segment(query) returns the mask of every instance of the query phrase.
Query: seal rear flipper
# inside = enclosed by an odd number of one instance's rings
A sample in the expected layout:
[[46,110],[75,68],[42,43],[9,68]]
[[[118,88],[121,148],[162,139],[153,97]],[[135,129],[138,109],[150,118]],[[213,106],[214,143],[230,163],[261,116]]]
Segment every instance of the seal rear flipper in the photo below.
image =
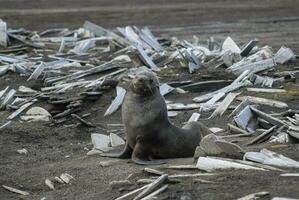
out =
[[154,160],[156,159],[145,159],[136,157],[136,154],[135,156],[133,152],[132,157],[133,158],[131,158],[134,163],[141,165],[157,165],[166,164],[167,162],[167,160],[160,159]]
[[141,144],[137,143],[134,148],[134,150],[131,157],[132,161],[136,163],[136,164],[143,165],[159,165],[167,163],[167,161],[166,160],[158,159],[157,160],[153,159],[152,158],[142,147],[144,147],[144,145],[142,146]]
[[126,158],[130,158],[132,154],[133,150],[132,149],[128,144],[127,142],[125,145],[125,147],[121,152],[117,153],[101,153],[100,156],[104,157],[119,158],[125,159]]

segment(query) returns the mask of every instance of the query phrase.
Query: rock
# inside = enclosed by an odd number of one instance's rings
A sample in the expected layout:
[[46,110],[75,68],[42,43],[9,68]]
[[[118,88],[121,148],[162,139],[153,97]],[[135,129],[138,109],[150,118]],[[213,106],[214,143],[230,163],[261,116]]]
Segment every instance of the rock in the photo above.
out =
[[228,155],[229,156],[240,158],[244,155],[245,151],[239,146],[233,143],[225,141],[226,140],[219,140],[221,141],[216,141],[216,145],[217,143],[218,147],[220,147],[224,154]]
[[215,142],[220,139],[218,138],[219,137],[213,134],[208,134],[210,135],[207,135],[203,138],[202,139],[200,142],[200,146],[207,155],[218,155],[222,153],[222,151]]
[[202,148],[200,147],[202,146],[197,146],[195,150],[194,157],[195,162],[199,157],[205,157],[206,155],[206,154]]
[[51,117],[51,115],[48,111],[43,108],[39,107],[33,107],[27,111],[25,115],[21,116],[20,118],[25,121],[50,121]]
[[[221,155],[222,156],[238,158],[242,158],[245,152],[244,151],[241,147],[237,145],[227,141],[213,134],[209,134],[202,139],[200,143],[200,146],[203,152],[207,155],[213,156],[217,156]],[[200,153],[202,152],[198,152],[196,153]]]

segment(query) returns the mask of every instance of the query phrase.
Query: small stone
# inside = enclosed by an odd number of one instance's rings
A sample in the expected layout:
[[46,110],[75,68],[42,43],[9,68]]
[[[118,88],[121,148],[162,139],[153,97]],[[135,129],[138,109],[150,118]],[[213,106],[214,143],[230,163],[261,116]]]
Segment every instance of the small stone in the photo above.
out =
[[28,154],[28,150],[24,148],[20,150],[17,150],[18,153],[21,154],[27,155]]
[[205,157],[206,155],[206,154],[203,149],[199,146],[197,146],[194,154],[194,159],[196,160],[200,157]]

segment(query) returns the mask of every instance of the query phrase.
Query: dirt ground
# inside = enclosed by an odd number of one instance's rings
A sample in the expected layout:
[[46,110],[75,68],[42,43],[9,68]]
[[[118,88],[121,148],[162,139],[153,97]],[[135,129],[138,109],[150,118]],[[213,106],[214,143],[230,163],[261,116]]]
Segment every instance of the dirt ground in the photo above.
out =
[[[262,44],[269,44],[276,50],[282,45],[289,47],[298,55],[299,51],[299,1],[293,0],[257,0],[247,1],[227,0],[199,1],[167,0],[159,1],[131,0],[127,1],[115,0],[110,1],[106,0],[66,0],[62,1],[54,0],[50,1],[42,0],[0,0],[0,17],[8,23],[10,27],[18,28],[23,27],[30,30],[42,30],[53,27],[63,27],[76,28],[81,26],[86,19],[105,27],[113,29],[118,26],[131,25],[148,25],[156,35],[169,35],[189,39],[196,34],[200,39],[205,40],[212,36],[219,41],[229,35],[237,41],[248,41],[254,38],[258,38]],[[113,199],[133,189],[140,187],[135,181],[141,178],[147,178],[151,176],[142,172],[143,167],[132,163],[128,160],[118,160],[114,165],[102,168],[98,162],[112,159],[95,156],[86,156],[87,151],[92,148],[90,137],[90,133],[104,133],[99,127],[95,128],[67,126],[62,125],[54,126],[48,123],[25,123],[15,120],[9,128],[0,132],[0,185],[6,185],[30,192],[30,196],[23,197],[0,188],[0,199],[40,199],[45,196],[47,200],[58,199]],[[213,181],[215,183],[195,183],[190,179],[182,180],[181,183],[171,184],[167,191],[160,195],[158,199],[235,199],[254,192],[267,191],[271,194],[263,199],[269,199],[276,196],[294,198],[299,198],[299,178],[279,177],[279,172],[263,172],[230,170],[217,172],[216,176],[204,177],[204,179]],[[120,111],[104,119],[103,114],[116,94],[112,90],[107,92],[97,101],[87,102],[80,114],[93,113],[85,119],[95,124],[121,123]],[[159,73],[162,82],[181,80],[190,80],[198,81],[205,80],[204,74],[209,74],[211,79],[235,78],[222,72],[204,71],[200,70],[190,76],[185,68]],[[282,100],[288,103],[291,109],[299,109],[298,75],[295,82],[282,84],[289,91],[286,96],[276,95],[268,95],[264,97]],[[50,190],[44,183],[45,179],[57,176],[65,172],[71,174],[75,179],[71,185],[58,185],[54,191]],[[15,74],[8,74],[0,78],[0,91],[8,85],[16,89],[19,85],[32,86],[26,79]],[[267,148],[282,153],[286,156],[299,160],[299,146],[295,144],[290,146],[286,145],[267,146]],[[193,97],[199,96],[203,92],[194,92],[186,95],[168,94],[165,99],[177,102],[192,102]],[[109,183],[114,180],[122,180],[128,177],[134,184],[121,190],[110,188]],[[226,128],[227,114],[225,117],[202,121],[210,127]],[[195,110],[181,113],[172,120],[176,125],[181,126]],[[186,173],[199,173],[194,170],[181,171],[177,170],[167,170],[160,166],[153,167],[171,174]],[[193,158],[169,160],[169,164],[176,164],[193,163]],[[299,66],[298,60],[284,66],[280,66],[278,70],[289,70]],[[9,111],[2,111],[0,115],[0,125],[9,114]],[[29,151],[29,155],[19,155],[16,150],[25,148]],[[271,108],[263,107],[266,112],[272,112]],[[259,149],[263,146],[255,146],[250,149]],[[212,113],[206,113],[202,118],[206,118]],[[244,91],[242,95],[249,94]],[[250,95],[264,96],[259,94]]]

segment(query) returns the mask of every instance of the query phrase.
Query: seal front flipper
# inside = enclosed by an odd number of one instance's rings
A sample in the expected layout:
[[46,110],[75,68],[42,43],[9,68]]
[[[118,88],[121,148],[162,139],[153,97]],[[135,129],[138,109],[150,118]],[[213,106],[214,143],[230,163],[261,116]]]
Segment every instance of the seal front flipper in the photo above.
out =
[[117,153],[101,153],[100,156],[104,157],[119,158],[125,159],[126,158],[130,158],[132,154],[133,150],[132,149],[128,144],[126,141],[125,147],[121,152]]

